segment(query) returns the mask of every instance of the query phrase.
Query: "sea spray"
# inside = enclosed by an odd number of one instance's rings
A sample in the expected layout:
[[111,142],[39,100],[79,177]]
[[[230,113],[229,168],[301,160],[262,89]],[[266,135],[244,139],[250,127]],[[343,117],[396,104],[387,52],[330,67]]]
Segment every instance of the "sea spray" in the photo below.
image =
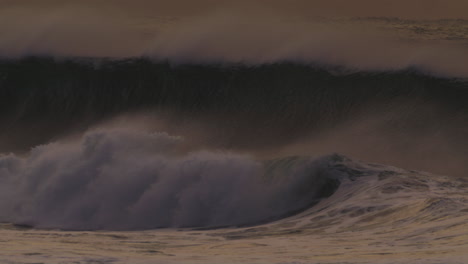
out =
[[52,228],[86,230],[105,229],[121,230],[150,229],[165,227],[212,227],[245,225],[274,220],[307,208],[332,193],[339,186],[338,173],[328,168],[331,159],[292,158],[286,162],[276,161],[264,163],[247,156],[229,153],[201,151],[181,154],[176,151],[177,145],[182,143],[181,138],[170,136],[164,133],[150,133],[125,129],[102,129],[88,132],[78,141],[63,143],[52,143],[36,147],[24,158],[13,155],[0,156],[0,174],[2,199],[0,203],[0,221],[8,221],[43,228]]

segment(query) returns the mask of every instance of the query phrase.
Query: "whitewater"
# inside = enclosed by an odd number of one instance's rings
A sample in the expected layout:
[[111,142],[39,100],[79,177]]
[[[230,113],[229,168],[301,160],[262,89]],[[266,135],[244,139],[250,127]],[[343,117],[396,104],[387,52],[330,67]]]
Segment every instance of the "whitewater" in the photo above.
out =
[[[291,18],[274,22],[271,17],[247,17],[241,23],[224,14],[200,18],[154,17],[130,22],[123,17],[107,19],[81,8],[69,13],[68,8],[33,15],[17,7],[1,10],[0,21],[13,23],[17,30],[9,32],[5,23],[0,23],[0,200],[0,263],[310,263],[466,263],[468,259],[468,103],[468,22],[462,19],[418,20],[379,17],[327,18]],[[76,14],[87,14],[86,19],[74,20]],[[15,19],[19,15],[28,15],[29,19],[22,21]]]
[[[311,208],[289,217],[267,223],[244,227],[233,226],[214,229],[198,228],[164,229],[141,231],[63,231],[55,229],[39,229],[21,225],[1,224],[2,252],[0,260],[5,263],[28,263],[32,261],[42,263],[241,263],[465,263],[466,251],[468,212],[467,188],[468,182],[464,179],[456,179],[376,164],[357,162],[339,155],[320,158],[320,165],[340,180],[340,186],[334,193]],[[283,161],[289,164],[294,158]]]

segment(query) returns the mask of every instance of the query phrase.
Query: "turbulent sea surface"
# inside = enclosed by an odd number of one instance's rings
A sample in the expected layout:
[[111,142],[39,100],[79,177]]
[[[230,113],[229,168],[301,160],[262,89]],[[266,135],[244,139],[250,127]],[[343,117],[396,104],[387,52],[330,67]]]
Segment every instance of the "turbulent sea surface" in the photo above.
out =
[[[5,263],[199,263],[391,263],[463,263],[467,260],[466,249],[468,217],[467,180],[439,176],[427,173],[405,170],[387,166],[352,161],[344,156],[333,155],[321,159],[322,168],[340,182],[340,186],[334,193],[311,208],[289,217],[267,223],[244,227],[234,226],[216,229],[166,229],[141,231],[66,231],[33,228],[5,223],[1,225],[2,254],[0,260]],[[314,184],[301,186],[308,190],[314,190]]]
[[468,259],[468,117],[467,22],[462,20],[413,21],[388,18],[355,18],[346,20],[317,20],[313,28],[369,25],[397,34],[398,48],[379,38],[371,45],[379,51],[368,50],[366,38],[351,44],[346,33],[316,34],[310,38],[288,33],[292,43],[279,42],[263,31],[254,43],[264,45],[273,41],[272,46],[259,49],[236,40],[237,32],[220,33],[216,28],[194,34],[207,38],[187,43],[187,27],[168,30],[162,38],[151,41],[156,47],[137,54],[131,49],[101,56],[82,50],[64,50],[60,39],[48,39],[35,46],[21,39],[4,37],[0,45],[0,218],[0,263],[466,263]]

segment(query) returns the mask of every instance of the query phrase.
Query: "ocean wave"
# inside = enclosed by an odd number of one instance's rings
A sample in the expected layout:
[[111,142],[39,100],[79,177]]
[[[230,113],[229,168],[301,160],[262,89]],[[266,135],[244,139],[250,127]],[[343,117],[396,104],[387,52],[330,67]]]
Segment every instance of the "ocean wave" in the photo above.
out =
[[[280,152],[284,155],[308,154],[321,155],[334,151],[367,160],[447,174],[462,175],[466,167],[464,160],[468,154],[463,146],[468,125],[465,120],[467,115],[468,86],[466,80],[431,76],[414,69],[401,71],[373,72],[351,71],[346,68],[288,62],[253,66],[242,64],[173,64],[166,61],[158,62],[145,58],[124,60],[102,59],[61,59],[32,57],[19,60],[1,60],[0,65],[0,152],[26,153],[32,147],[66,137],[78,135],[97,124],[125,116],[128,124],[123,126],[135,126],[133,119],[140,119],[140,125],[156,130],[182,135],[192,141],[200,142],[206,149],[215,148],[240,150],[263,155],[262,151]],[[282,151],[295,143],[291,151]]]
[[43,228],[52,228],[82,230],[104,229],[109,230],[135,230],[168,227],[210,227],[246,225],[275,220],[308,208],[319,200],[332,194],[339,185],[340,172],[328,167],[340,157],[316,159],[298,157],[266,162],[257,161],[251,157],[234,154],[202,151],[177,155],[175,149],[182,139],[162,133],[148,133],[125,129],[90,131],[81,140],[71,143],[54,143],[34,148],[28,156],[24,158],[12,154],[0,157],[0,179],[1,183],[0,220]]
[[[185,112],[236,111],[255,112],[261,114],[279,109],[283,112],[290,113],[294,111],[310,116],[319,111],[327,111],[332,116],[358,108],[362,105],[381,103],[402,99],[409,100],[421,99],[448,107],[465,110],[466,93],[468,86],[467,80],[432,77],[414,68],[409,68],[399,71],[373,72],[351,71],[341,67],[335,67],[312,64],[304,64],[288,62],[250,66],[243,64],[192,64],[174,65],[166,61],[154,61],[143,58],[123,60],[95,59],[60,59],[31,57],[19,60],[0,60],[0,78],[1,108],[3,116],[9,115],[19,119],[24,119],[49,115],[66,118],[72,116],[79,117],[87,114],[102,115],[152,107],[163,108]],[[293,109],[292,104],[301,107]]]
[[128,14],[113,14],[114,10],[91,9],[86,5],[73,7],[63,6],[37,10],[35,8],[5,7],[0,13],[0,57],[19,58],[26,56],[51,56],[60,58],[77,56],[122,58],[139,57],[143,56],[181,63],[242,63],[253,65],[291,61],[302,63],[315,63],[343,67],[365,71],[382,71],[403,70],[409,67],[416,67],[437,76],[457,77],[468,78],[468,73],[464,63],[468,60],[467,36],[464,22],[455,20],[449,23],[443,20],[426,21],[364,18],[332,19],[315,19],[305,16],[285,16],[280,13],[235,11],[221,10],[209,12],[201,16],[167,18],[163,16],[133,17]]

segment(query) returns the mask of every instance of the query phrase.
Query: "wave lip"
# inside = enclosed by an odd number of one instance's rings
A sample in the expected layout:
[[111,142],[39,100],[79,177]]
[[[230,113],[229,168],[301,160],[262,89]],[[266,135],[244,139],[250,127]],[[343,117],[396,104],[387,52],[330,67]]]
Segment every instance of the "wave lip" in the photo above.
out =
[[0,179],[2,183],[2,198],[0,204],[0,220],[42,228],[54,228],[76,230],[136,230],[169,227],[212,227],[249,225],[279,219],[305,209],[325,197],[330,196],[339,185],[340,172],[328,169],[331,163],[336,162],[336,158],[328,157],[314,160],[306,157],[295,157],[265,162],[259,162],[247,156],[226,153],[198,152],[181,155],[173,152],[182,139],[162,133],[153,134],[123,129],[90,131],[77,143],[54,143],[37,147],[25,159],[11,154],[0,158]]

